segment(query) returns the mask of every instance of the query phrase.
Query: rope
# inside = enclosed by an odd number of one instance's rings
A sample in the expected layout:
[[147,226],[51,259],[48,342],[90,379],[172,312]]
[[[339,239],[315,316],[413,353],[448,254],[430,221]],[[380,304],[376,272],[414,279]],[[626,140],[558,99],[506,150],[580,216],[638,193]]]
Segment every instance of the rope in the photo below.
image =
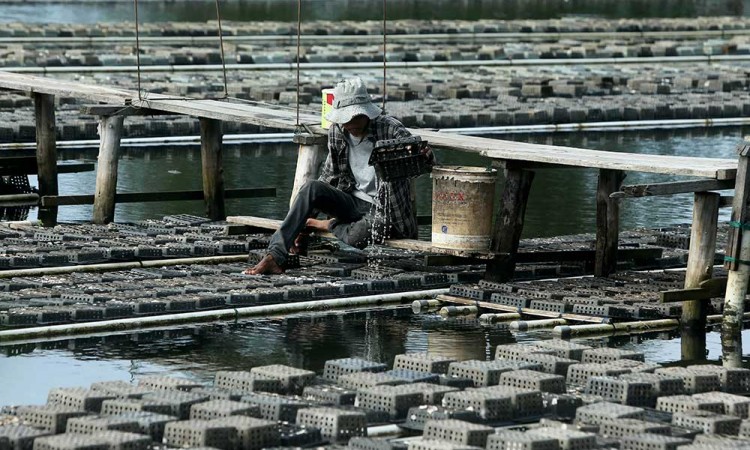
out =
[[138,97],[139,101],[143,101],[141,94],[141,88],[140,51],[139,28],[138,0],[134,0],[135,22],[136,46],[137,70],[137,83]]
[[300,124],[300,62],[301,34],[302,0],[298,0],[297,11],[297,45],[296,68],[296,87],[297,91],[296,100],[296,125],[299,126]]
[[744,265],[750,265],[750,261],[731,257],[727,256],[725,256],[724,259],[725,262],[731,262]]
[[387,0],[383,0],[383,89],[382,108],[385,112],[386,102],[387,88],[386,79],[386,65],[387,43]]
[[744,222],[733,221],[729,222],[729,227],[745,230],[749,230],[750,228],[750,223],[748,222]]
[[224,90],[224,98],[227,98],[229,96],[228,91],[227,72],[226,67],[223,36],[221,17],[219,0],[216,0],[216,10],[217,14],[218,30],[220,45],[220,49],[222,65],[223,72]]

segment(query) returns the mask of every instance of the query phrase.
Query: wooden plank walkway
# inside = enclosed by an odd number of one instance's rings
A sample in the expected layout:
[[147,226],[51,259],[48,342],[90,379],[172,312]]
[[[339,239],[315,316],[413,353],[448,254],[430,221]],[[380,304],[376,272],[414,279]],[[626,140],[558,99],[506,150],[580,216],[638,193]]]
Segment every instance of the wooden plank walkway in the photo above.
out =
[[[525,143],[452,134],[444,132],[422,129],[415,129],[411,131],[421,136],[436,147],[475,153],[497,160],[614,170],[691,176],[723,180],[735,178],[738,161],[727,159],[654,155],[635,154]],[[124,105],[217,120],[252,124],[283,129],[296,129],[296,113],[293,108],[280,109],[226,100],[203,100],[149,93],[140,100],[136,91],[108,88],[100,86],[0,71],[0,88],[26,92],[74,97],[98,102]],[[320,119],[317,115],[301,114],[300,122],[308,125],[311,130],[317,133],[325,133],[319,126]]]

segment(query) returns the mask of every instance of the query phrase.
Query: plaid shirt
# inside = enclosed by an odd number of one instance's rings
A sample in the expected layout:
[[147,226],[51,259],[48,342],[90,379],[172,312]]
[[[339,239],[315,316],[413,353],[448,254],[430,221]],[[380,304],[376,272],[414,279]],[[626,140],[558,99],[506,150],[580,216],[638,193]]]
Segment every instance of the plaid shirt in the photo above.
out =
[[[411,199],[411,182],[407,179],[388,182],[378,180],[378,192],[376,200],[380,207],[387,205],[388,216],[387,221],[391,229],[390,237],[416,239],[417,235],[417,227],[416,216]],[[319,180],[327,183],[345,192],[350,193],[354,191],[356,183],[348,161],[348,145],[344,135],[345,131],[338,125],[332,125],[329,130],[328,139],[328,155],[323,167]],[[381,115],[370,121],[366,131],[368,139],[374,143],[380,140],[403,138],[412,135],[397,119],[387,115]]]

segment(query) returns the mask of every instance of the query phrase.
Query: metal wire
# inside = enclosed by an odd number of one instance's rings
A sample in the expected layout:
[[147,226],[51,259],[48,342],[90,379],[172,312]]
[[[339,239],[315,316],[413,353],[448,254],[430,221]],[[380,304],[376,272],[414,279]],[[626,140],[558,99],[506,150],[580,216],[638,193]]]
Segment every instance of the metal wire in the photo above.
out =
[[220,45],[220,49],[222,65],[223,72],[224,90],[224,98],[227,98],[229,96],[228,91],[227,72],[226,67],[223,36],[221,17],[219,0],[216,0],[216,10],[217,14],[218,30]]
[[138,98],[140,102],[142,100],[141,93],[141,81],[140,58],[140,49],[139,26],[138,1],[139,0],[134,0],[135,20],[136,49],[137,67],[137,82]]
[[387,0],[383,0],[383,87],[382,108],[385,112],[386,102],[387,88],[386,79],[386,66],[387,44]]
[[296,100],[296,123],[299,127],[300,121],[300,64],[301,42],[301,34],[302,0],[298,0],[297,11],[297,38],[296,81],[296,87],[297,91]]

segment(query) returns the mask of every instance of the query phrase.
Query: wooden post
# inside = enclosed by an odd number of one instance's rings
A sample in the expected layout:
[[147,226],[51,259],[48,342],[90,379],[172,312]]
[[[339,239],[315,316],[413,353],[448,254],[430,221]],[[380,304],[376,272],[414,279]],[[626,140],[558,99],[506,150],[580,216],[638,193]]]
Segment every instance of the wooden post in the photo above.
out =
[[[719,193],[697,192],[694,197],[694,203],[689,253],[684,288],[687,289],[700,287],[701,282],[708,280],[712,277],[716,246],[718,215],[720,197]],[[707,304],[704,300],[683,301],[681,321],[682,333],[681,343],[683,360],[705,360]]]
[[222,136],[221,121],[213,119],[200,118],[201,132],[201,149],[203,184],[204,196],[208,218],[212,220],[223,220],[226,216],[224,198],[224,187],[222,153]]
[[619,235],[619,204],[617,199],[610,198],[610,194],[619,191],[625,176],[623,172],[618,170],[600,169],[596,198],[597,206],[597,223],[596,240],[595,277],[605,277],[615,271],[617,261],[616,257]]
[[722,347],[725,354],[742,353],[741,336],[743,322],[744,302],[748,289],[748,282],[750,277],[750,229],[747,225],[750,196],[750,177],[748,171],[750,164],[750,144],[741,144],[738,148],[739,159],[736,180],[730,233],[726,251],[725,268],[729,269],[727,282],[722,323]]
[[523,227],[526,205],[535,173],[506,163],[504,172],[505,180],[500,207],[494,224],[491,248],[493,252],[505,254],[506,256],[498,257],[488,262],[485,275],[485,279],[498,282],[504,282],[512,279],[516,263],[515,256],[517,252]]
[[[56,123],[54,101],[54,95],[33,93],[35,108],[36,134],[36,159],[38,170],[38,182],[39,196],[52,195],[58,195],[57,159],[56,142]],[[38,217],[44,227],[56,226],[58,207],[40,207]]]
[[118,167],[120,144],[124,120],[124,116],[101,116],[99,122],[100,148],[99,148],[95,195],[93,213],[93,222],[97,224],[105,224],[113,221],[115,214],[115,196],[117,188]]
[[299,149],[295,175],[293,187],[289,202],[290,208],[300,189],[307,181],[316,179],[318,174],[319,167],[326,157],[327,153],[327,136],[321,135],[300,134],[294,136],[293,142],[299,145]]

